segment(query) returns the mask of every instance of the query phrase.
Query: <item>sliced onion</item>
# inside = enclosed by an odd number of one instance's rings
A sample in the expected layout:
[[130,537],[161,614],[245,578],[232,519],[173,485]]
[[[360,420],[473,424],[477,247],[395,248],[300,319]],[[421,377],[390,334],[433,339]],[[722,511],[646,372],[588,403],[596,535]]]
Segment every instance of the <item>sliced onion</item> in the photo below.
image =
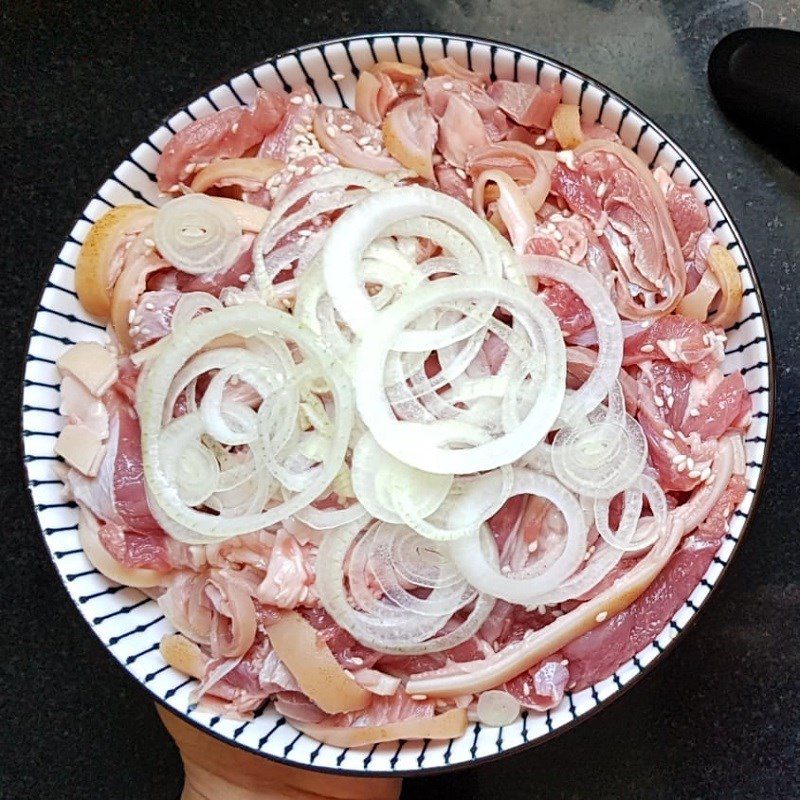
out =
[[620,318],[604,286],[584,268],[576,266],[564,260],[547,256],[528,256],[521,260],[523,271],[528,275],[547,278],[566,284],[584,303],[592,315],[598,340],[598,356],[591,374],[578,391],[568,397],[561,413],[561,418],[567,421],[577,415],[589,413],[608,395],[617,380],[623,357],[623,338]]
[[205,274],[229,267],[235,262],[240,253],[239,240],[243,231],[233,214],[224,207],[203,195],[191,194],[171,200],[158,210],[153,225],[153,237],[160,253],[171,264],[181,271],[195,275]]
[[[495,279],[457,276],[438,280],[424,286],[382,311],[370,335],[362,341],[357,354],[355,378],[356,398],[361,417],[381,447],[405,463],[425,471],[443,474],[464,474],[488,470],[514,461],[541,441],[555,421],[563,399],[566,373],[566,360],[563,340],[554,316],[535,295],[522,293],[513,284]],[[515,322],[540,352],[541,380],[536,384],[537,395],[518,427],[493,439],[484,428],[474,424],[444,419],[428,424],[398,420],[389,405],[382,379],[390,350],[397,347],[405,327],[423,312],[445,303],[451,303],[472,298],[491,298],[492,302],[514,312]],[[453,450],[449,445],[461,445]]]
[[327,289],[339,315],[359,337],[369,331],[377,313],[363,285],[359,285],[359,264],[367,247],[376,238],[376,233],[404,220],[421,216],[430,217],[446,222],[467,238],[477,250],[481,259],[483,273],[500,277],[503,273],[503,262],[500,249],[491,233],[460,201],[438,192],[418,186],[412,186],[378,192],[366,198],[343,214],[331,229],[322,251],[322,261]]
[[[218,540],[264,528],[289,516],[320,497],[341,468],[348,443],[353,416],[352,400],[346,377],[336,365],[328,361],[315,339],[288,315],[256,304],[247,304],[203,314],[182,327],[180,337],[171,337],[159,355],[148,363],[140,379],[137,402],[142,431],[143,464],[153,512],[158,522],[175,538],[188,543],[201,543]],[[308,369],[323,376],[332,394],[332,406],[335,410],[335,426],[324,461],[310,472],[301,489],[266,510],[234,517],[222,517],[186,506],[164,462],[161,449],[161,430],[166,401],[175,376],[190,357],[212,341],[230,333],[263,342],[265,337],[286,338],[306,359],[298,365],[293,362],[293,370]],[[270,430],[272,441],[278,434],[287,442],[296,440],[291,428],[298,424],[297,417],[281,418],[276,410],[276,419],[265,416],[260,430]],[[269,468],[280,454],[268,443],[251,448],[256,461]],[[267,403],[262,408],[280,409],[280,403]],[[271,368],[277,361],[268,359],[265,363]],[[246,351],[249,358],[253,351]]]
[[521,572],[505,574],[496,567],[492,567],[485,554],[485,545],[494,548],[493,538],[477,534],[456,540],[449,545],[449,551],[457,567],[472,586],[480,591],[512,603],[527,605],[535,601],[544,593],[553,589],[576,570],[581,563],[586,549],[588,528],[581,507],[576,498],[553,478],[523,469],[517,469],[514,473],[514,484],[510,495],[530,494],[546,498],[556,505],[564,516],[567,526],[567,534],[563,549],[553,562],[536,574],[536,565]]

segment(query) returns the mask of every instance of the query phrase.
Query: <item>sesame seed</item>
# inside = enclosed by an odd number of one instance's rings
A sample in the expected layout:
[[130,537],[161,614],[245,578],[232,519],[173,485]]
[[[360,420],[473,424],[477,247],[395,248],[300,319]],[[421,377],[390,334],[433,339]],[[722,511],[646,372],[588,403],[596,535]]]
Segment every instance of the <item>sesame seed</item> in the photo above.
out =
[[449,91],[453,89],[453,83],[450,81],[445,81],[442,86],[442,87],[445,91]]
[[677,343],[675,339],[671,339],[667,341],[667,348],[669,352],[675,354],[677,351]]
[[153,239],[149,238],[145,238],[144,240],[144,244],[148,247],[153,248],[155,247],[155,243]]
[[705,480],[706,484],[712,484],[714,479],[714,475],[713,471],[709,470],[709,475]]
[[242,283],[247,283],[250,278],[250,273],[244,273],[239,276],[239,281]]
[[654,349],[655,349],[653,344],[645,344],[640,348],[641,352],[645,353],[649,353],[654,351]]
[[700,404],[701,406],[706,407],[709,405],[709,401],[708,400],[704,398],[705,399],[701,399]]
[[136,324],[140,324],[142,323],[142,319],[141,315],[135,315],[133,321]]
[[501,567],[501,572],[505,574],[508,574],[511,570],[510,566],[509,565],[505,565]]
[[672,463],[674,464],[678,464],[682,462],[686,459],[686,456],[682,454],[678,454],[672,458]]
[[193,172],[196,168],[196,166],[197,166],[195,162],[188,162],[185,168],[185,172],[189,173]]
[[235,134],[238,131],[239,127],[239,123],[238,121],[234,123],[233,123],[231,127],[231,132]]
[[656,395],[654,397],[654,402],[656,406],[660,408],[663,407],[664,403],[663,399],[660,396]]
[[308,92],[304,94],[304,98],[303,98],[306,104],[309,105],[313,104],[314,100],[310,92]]
[[531,691],[530,685],[527,682],[523,684],[523,695],[527,697],[528,696],[530,695]]
[[344,75],[340,73],[334,73],[331,77],[333,81],[340,81],[344,80]]
[[688,477],[691,478],[700,478],[701,474],[700,471],[696,470],[692,470],[688,472]]
[[700,481],[708,481],[711,476],[712,472],[710,467],[706,466],[700,474]]
[[326,128],[326,133],[330,138],[334,138],[335,137],[337,132],[335,127],[332,125],[328,125]]
[[299,105],[303,103],[303,98],[299,96],[294,96],[290,98],[290,103],[291,103],[295,105]]
[[180,188],[179,184],[176,183],[171,186],[168,191],[171,192],[178,192]]
[[423,701],[427,699],[427,695],[423,694],[414,694],[410,696],[413,700],[422,701]]
[[563,666],[567,666],[569,663],[568,659],[562,659],[560,663]]
[[455,171],[459,178],[463,180],[465,180],[467,176],[466,177],[466,173],[462,168],[458,167]]
[[597,187],[595,193],[598,198],[602,197],[605,193],[606,189],[606,184],[602,181]]
[[694,461],[691,457],[687,457],[686,461],[687,465],[688,470],[693,470],[695,465]]
[[659,278],[654,281],[654,285],[659,289],[663,289],[664,287],[664,282],[663,280]]
[[676,470],[677,472],[682,473],[686,468],[686,463],[683,461],[676,466]]
[[666,401],[668,409],[669,408],[673,408],[674,402],[674,398],[672,395],[668,396]]
[[554,239],[559,242],[563,240],[563,235],[560,231],[556,230],[553,234]]
[[528,544],[528,548],[527,548],[530,553],[532,553],[536,551],[538,547],[538,541],[533,541]]
[[370,144],[371,140],[372,140],[370,136],[361,136],[357,141],[358,144],[363,147],[369,144]]
[[668,429],[664,429],[663,433],[664,437],[668,439],[673,440],[675,439],[675,435],[671,430],[667,428]]
[[690,408],[688,411],[689,416],[693,417],[697,417],[700,413],[698,409],[694,408]]
[[544,604],[539,604],[537,608],[537,613],[541,615],[544,615],[546,611],[546,608]]
[[549,221],[554,223],[557,222],[562,222],[566,219],[559,213],[555,213],[550,216]]
[[353,128],[352,124],[348,123],[345,123],[340,126],[342,131],[345,132],[350,132],[354,129]]
[[135,315],[135,310],[131,309],[128,314],[128,316],[127,320],[129,324],[129,325],[133,323]]
[[130,328],[130,335],[133,336],[137,336],[140,331],[140,330],[139,326],[134,326]]
[[155,310],[155,305],[151,302],[146,302],[145,305],[145,309],[149,311],[151,311]]
[[601,228],[595,228],[594,231],[595,235],[599,237],[603,235],[605,229]]
[[540,135],[536,138],[535,143],[535,145],[540,147],[544,145],[545,144],[547,140],[545,136],[544,135]]
[[298,133],[304,134],[306,131],[306,127],[297,123],[293,125],[293,130]]
[[558,609],[554,609],[551,613],[554,618],[557,618],[561,616],[564,612]]
[[307,237],[312,235],[312,231],[307,229],[303,229],[298,231],[298,235],[303,237]]
[[602,611],[596,615],[595,619],[598,623],[602,622],[606,619],[608,615],[608,611]]
[[568,255],[567,251],[563,249],[559,249],[557,253],[560,258],[564,259],[568,259]]

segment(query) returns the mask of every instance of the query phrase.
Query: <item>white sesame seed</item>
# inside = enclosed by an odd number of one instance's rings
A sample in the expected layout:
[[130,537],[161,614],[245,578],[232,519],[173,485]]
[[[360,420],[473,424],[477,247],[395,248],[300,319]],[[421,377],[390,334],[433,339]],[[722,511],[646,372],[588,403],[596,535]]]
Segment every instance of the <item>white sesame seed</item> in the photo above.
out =
[[154,311],[155,307],[153,303],[151,302],[146,302],[145,305],[145,309],[149,311]]
[[540,147],[544,145],[545,144],[547,140],[545,136],[544,135],[540,135],[536,138],[535,143],[535,145]]
[[599,237],[603,235],[605,229],[601,228],[595,228],[594,231],[595,235]]
[[333,81],[340,81],[344,80],[344,75],[340,73],[334,73],[331,77]]
[[306,104],[309,105],[313,104],[314,100],[310,92],[308,92],[304,94],[304,98],[303,98]]
[[450,81],[446,81],[442,84],[442,87],[445,91],[449,91],[453,89],[454,84]]
[[334,138],[335,137],[337,133],[336,128],[332,125],[328,125],[326,128],[326,133],[330,138]]
[[299,105],[303,103],[303,98],[299,96],[294,96],[290,98],[290,103],[291,103],[295,105]]
[[178,192],[180,188],[179,184],[176,183],[171,186],[168,191],[174,193],[174,192]]
[[193,172],[196,168],[197,166],[195,162],[188,162],[185,168],[185,173],[189,173]]
[[676,471],[680,473],[684,471],[686,469],[686,465],[685,461],[680,462],[676,467]]
[[660,396],[656,395],[654,397],[654,402],[656,406],[660,408],[663,407],[664,403],[663,399]]
[[659,289],[663,289],[664,287],[664,282],[663,280],[659,278],[654,281],[654,285]]
[[693,417],[697,417],[700,413],[698,409],[694,408],[690,408],[688,411],[689,416]]
[[560,231],[556,230],[553,234],[553,238],[557,241],[559,241],[559,242],[563,240],[563,235]]
[[687,465],[688,470],[693,470],[695,465],[694,461],[691,457],[687,457],[686,461]]
[[532,553],[536,551],[538,547],[538,541],[533,541],[528,544],[528,548],[527,548],[530,553]]
[[714,475],[713,471],[709,470],[709,475],[705,480],[706,484],[712,484],[714,479]]
[[596,188],[595,193],[598,198],[602,197],[605,193],[606,189],[606,185],[605,182],[601,182]]
[[546,612],[546,606],[543,604],[539,604],[537,607],[537,613],[543,616]]
[[239,122],[237,121],[232,124],[231,128],[231,132],[235,134],[238,131],[239,127]]
[[688,472],[688,477],[691,478],[700,478],[701,476],[701,472],[697,470],[692,470]]
[[509,565],[505,565],[501,567],[501,572],[505,574],[508,574],[511,570],[510,566]]
[[357,141],[358,144],[363,147],[364,146],[369,145],[372,140],[370,136],[361,136]]
[[649,353],[654,351],[654,349],[655,349],[653,344],[645,344],[640,348],[641,352],[645,353]]
[[340,126],[342,131],[345,132],[350,132],[354,129],[353,128],[352,124],[348,123],[345,123]]
[[558,609],[553,609],[551,613],[554,618],[557,618],[561,616],[564,612]]
[[155,243],[153,239],[149,238],[145,238],[144,240],[144,244],[148,247],[153,248],[155,247]]
[[672,459],[672,463],[677,465],[678,464],[682,462],[686,459],[686,456],[682,454],[676,454]]
[[559,249],[557,253],[560,258],[564,259],[568,259],[569,255],[566,250],[562,249]]
[[523,684],[523,695],[527,697],[528,696],[530,695],[531,691],[530,685],[527,682]]
[[669,408],[673,408],[674,402],[674,398],[672,395],[668,396],[666,401],[668,409]]
[[244,273],[239,276],[239,280],[242,284],[247,283],[250,278],[250,273]]
[[413,700],[422,701],[423,701],[427,699],[427,695],[423,694],[414,694],[410,696]]
[[608,615],[608,611],[602,611],[596,615],[595,619],[598,623],[602,622],[606,619]]
[[140,330],[139,326],[134,326],[130,328],[130,334],[131,336],[135,336],[139,334]]
[[307,229],[303,229],[298,231],[298,235],[303,237],[307,237],[312,235],[312,231]]
[[142,319],[141,315],[135,315],[133,321],[136,324],[140,324],[142,323]]
[[306,127],[298,123],[293,124],[293,130],[298,133],[304,134],[306,131]]
[[706,399],[704,398],[700,400],[700,405],[704,407],[706,407],[709,405],[709,401]]
[[463,180],[465,180],[467,176],[466,173],[462,168],[458,167],[455,171],[459,178]]
[[708,481],[712,473],[711,467],[706,466],[700,474],[700,481]]
[[128,314],[128,316],[127,320],[129,324],[129,325],[133,323],[135,315],[135,310],[131,309]]
[[675,339],[671,339],[667,341],[667,348],[669,352],[675,354],[677,351],[677,343]]
[[669,429],[664,429],[663,433],[664,437],[668,439],[673,440],[675,439],[675,434]]
[[569,663],[568,659],[562,659],[560,663],[563,666],[567,666]]

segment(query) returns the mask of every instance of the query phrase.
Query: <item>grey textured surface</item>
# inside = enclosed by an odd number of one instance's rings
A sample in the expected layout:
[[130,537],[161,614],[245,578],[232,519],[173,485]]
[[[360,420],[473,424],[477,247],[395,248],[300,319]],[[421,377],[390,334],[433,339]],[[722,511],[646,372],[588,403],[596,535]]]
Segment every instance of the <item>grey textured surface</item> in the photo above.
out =
[[0,738],[0,798],[176,798],[181,778],[177,754],[144,695],[106,655],[69,602],[45,556],[19,472],[18,383],[30,316],[53,255],[77,212],[114,165],[173,108],[224,77],[271,54],[303,42],[364,31],[436,29],[494,37],[542,51],[586,71],[629,98],[677,138],[713,182],[736,219],[754,258],[766,295],[776,345],[779,411],[770,475],[760,511],[721,587],[671,657],[609,708],[553,742],[481,768],[405,782],[405,799],[458,795],[465,798],[787,798],[800,796],[800,559],[797,545],[798,475],[800,311],[797,297],[800,242],[800,178],[730,127],[716,109],[705,82],[705,64],[713,44],[728,31],[753,24],[800,28],[800,2],[553,0],[389,0],[381,4],[327,0],[324,4],[292,2],[242,3],[231,0],[223,4],[171,3],[167,12],[150,2],[101,4],[22,2],[3,5],[0,35],[0,145],[5,166],[0,303],[8,337],[0,357],[4,370],[0,439],[5,479],[0,487],[0,505],[5,515],[0,668],[3,732]]

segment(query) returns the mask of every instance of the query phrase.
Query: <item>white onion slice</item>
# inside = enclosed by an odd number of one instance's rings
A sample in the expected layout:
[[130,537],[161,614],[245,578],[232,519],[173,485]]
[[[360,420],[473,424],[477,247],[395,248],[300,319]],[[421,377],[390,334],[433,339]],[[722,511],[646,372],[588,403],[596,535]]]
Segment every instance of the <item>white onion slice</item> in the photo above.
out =
[[[563,340],[554,316],[537,297],[520,291],[515,285],[498,279],[457,276],[440,279],[421,287],[381,312],[368,336],[360,344],[356,358],[355,384],[357,405],[362,418],[381,447],[405,463],[424,471],[442,474],[465,474],[489,470],[514,461],[542,440],[555,421],[564,397],[566,374],[566,358]],[[427,310],[440,305],[484,296],[514,313],[514,322],[532,343],[542,342],[543,377],[536,387],[539,393],[517,428],[493,439],[485,429],[475,424],[446,420],[425,424],[398,420],[389,405],[382,379],[389,353],[408,324]]]
[[567,526],[566,540],[560,554],[538,574],[534,573],[535,566],[517,573],[506,574],[491,565],[484,550],[487,544],[490,553],[494,548],[494,541],[491,536],[483,536],[476,534],[449,543],[449,552],[455,564],[470,584],[480,591],[512,603],[529,605],[543,594],[555,588],[579,567],[586,549],[588,528],[580,505],[577,499],[552,477],[537,474],[527,469],[515,469],[514,474],[514,484],[510,495],[531,494],[548,499],[563,513]]
[[190,194],[169,201],[157,211],[153,225],[153,238],[160,253],[167,261],[181,271],[195,275],[213,272],[231,266],[239,256],[242,230],[234,215],[225,207],[200,194]]

